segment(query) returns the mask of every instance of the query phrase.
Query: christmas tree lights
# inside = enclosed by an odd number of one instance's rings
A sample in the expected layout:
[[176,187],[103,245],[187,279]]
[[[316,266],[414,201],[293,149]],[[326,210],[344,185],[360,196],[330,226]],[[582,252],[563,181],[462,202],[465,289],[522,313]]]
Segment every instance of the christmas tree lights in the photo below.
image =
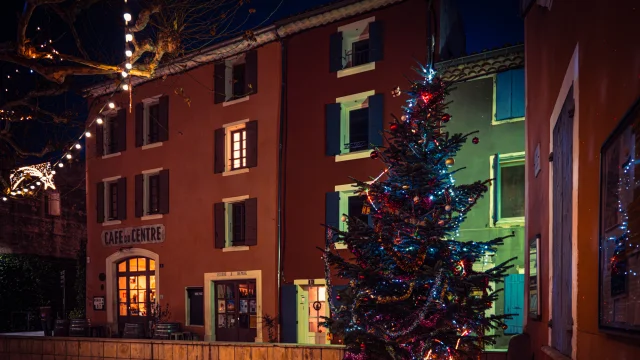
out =
[[[330,303],[331,313],[325,324],[332,333],[343,337],[347,349],[345,359],[468,359],[478,355],[486,345],[494,342],[493,337],[484,333],[491,329],[506,328],[504,321],[509,315],[485,315],[497,298],[497,292],[489,286],[490,282],[501,283],[512,259],[486,271],[476,271],[472,265],[486,254],[494,253],[506,237],[483,242],[459,241],[459,228],[467,214],[488,189],[490,179],[460,186],[455,183],[455,155],[471,134],[449,134],[443,125],[451,120],[445,101],[449,85],[437,77],[432,69],[420,67],[420,80],[411,81],[409,90],[403,92],[409,97],[400,120],[396,117],[384,133],[388,146],[374,149],[370,157],[385,164],[385,169],[370,182],[356,180],[357,187],[354,191],[361,196],[364,204],[363,212],[372,217],[372,226],[356,217],[346,217],[347,231],[328,226],[324,253],[325,273],[329,295],[339,301]],[[348,280],[349,285],[335,294],[331,283],[332,275]],[[337,242],[345,243],[349,252],[339,252],[334,248]],[[399,87],[391,91],[394,97],[403,94]],[[479,143],[475,136],[471,142]]]

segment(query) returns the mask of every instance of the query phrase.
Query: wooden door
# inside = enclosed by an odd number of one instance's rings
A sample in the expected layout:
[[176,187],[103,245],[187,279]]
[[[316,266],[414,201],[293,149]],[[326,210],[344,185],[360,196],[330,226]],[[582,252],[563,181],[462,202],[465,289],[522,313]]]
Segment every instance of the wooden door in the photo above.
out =
[[574,108],[573,89],[570,89],[553,132],[553,213],[552,226],[553,246],[552,250],[553,270],[552,311],[552,346],[565,355],[570,356],[572,351],[571,345],[573,330],[572,307],[572,213],[573,149],[573,118]]
[[256,285],[255,280],[239,280],[235,281],[230,281],[216,282],[216,341],[243,342],[253,342],[257,334],[257,308]]

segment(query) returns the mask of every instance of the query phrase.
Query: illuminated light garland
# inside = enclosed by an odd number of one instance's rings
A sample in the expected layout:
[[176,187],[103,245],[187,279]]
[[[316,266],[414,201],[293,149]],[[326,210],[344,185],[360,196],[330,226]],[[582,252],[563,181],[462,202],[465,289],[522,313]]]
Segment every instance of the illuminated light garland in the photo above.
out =
[[15,170],[10,176],[10,184],[11,182],[10,190],[15,191],[26,179],[37,178],[44,186],[44,190],[51,188],[55,190],[56,189],[53,176],[56,173],[52,171],[50,163],[43,163],[34,165],[22,167]]
[[409,287],[408,291],[404,294],[400,296],[396,297],[390,296],[386,297],[378,296],[377,299],[378,303],[382,304],[386,304],[392,302],[404,301],[405,300],[409,298],[413,292],[415,284],[414,282],[409,283]]

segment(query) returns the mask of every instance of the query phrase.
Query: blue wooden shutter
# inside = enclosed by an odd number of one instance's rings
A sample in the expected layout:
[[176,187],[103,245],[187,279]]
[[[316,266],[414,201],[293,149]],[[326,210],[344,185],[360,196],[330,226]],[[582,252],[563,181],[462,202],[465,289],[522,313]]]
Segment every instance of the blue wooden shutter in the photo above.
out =
[[517,334],[522,333],[523,329],[524,307],[524,274],[509,274],[505,279],[505,314],[512,314],[512,318],[504,320],[508,327],[504,330],[504,334]]
[[511,70],[506,72],[498,73],[496,76],[496,112],[495,116],[496,120],[503,120],[512,118],[511,110],[512,86],[512,74]]
[[370,62],[379,61],[383,59],[383,29],[381,21],[376,21],[369,24],[369,58]]
[[520,118],[525,116],[525,80],[524,69],[511,70],[512,76],[511,99],[511,118]]
[[493,199],[493,224],[495,225],[499,219],[500,195],[500,160],[499,153],[495,153],[493,161],[493,195],[492,193]]
[[341,104],[339,103],[326,104],[326,155],[331,156],[340,154],[340,148],[341,150],[340,141],[340,126]]
[[282,315],[282,336],[281,341],[284,343],[297,343],[297,306],[298,308],[297,299],[297,285],[287,284],[282,286],[281,293],[281,305],[280,312]]
[[330,35],[330,72],[337,72],[343,68],[342,61],[342,32],[337,32]]
[[384,107],[383,100],[384,102],[383,94],[376,94],[368,97],[369,124],[368,139],[370,144],[374,146],[382,146],[383,140],[382,134],[383,126],[383,113]]
[[[325,198],[325,224],[334,228],[339,229],[339,220],[340,216],[339,211],[339,192],[327,192]],[[336,242],[338,236],[335,232],[331,242]]]

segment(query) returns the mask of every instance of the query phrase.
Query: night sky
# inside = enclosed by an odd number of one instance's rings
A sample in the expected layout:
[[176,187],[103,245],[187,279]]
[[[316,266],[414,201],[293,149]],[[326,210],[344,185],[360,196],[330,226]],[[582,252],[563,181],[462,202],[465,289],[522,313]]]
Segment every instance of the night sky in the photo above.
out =
[[[466,53],[470,54],[523,42],[524,36],[524,26],[519,14],[519,0],[440,0],[457,2],[463,20],[466,37]],[[94,6],[88,18],[82,18],[77,24],[78,31],[84,39],[87,50],[93,58],[110,63],[117,63],[122,60],[123,55],[122,51],[124,32],[124,26],[122,18],[122,4],[116,1],[105,1]],[[51,106],[66,109],[71,109],[77,116],[74,127],[46,128],[33,132],[30,125],[14,129],[23,134],[13,133],[25,147],[35,150],[41,146],[41,142],[54,138],[55,143],[64,142],[82,133],[82,128],[87,106],[78,95],[68,94],[51,102]],[[335,0],[252,0],[247,7],[252,7],[257,10],[246,25],[250,27],[265,26],[275,21],[324,5],[335,2]],[[34,14],[28,34],[35,37],[36,42],[45,42],[52,38],[57,49],[66,53],[73,52],[75,48],[65,26],[57,16],[43,12]],[[27,69],[19,68],[12,64],[0,63],[1,84],[0,103],[17,98],[36,86],[46,85]],[[15,41],[18,16],[24,6],[24,0],[2,0],[0,15],[0,42]],[[75,87],[79,89],[99,79],[95,77],[74,77]],[[134,18],[139,9],[138,0],[129,1]],[[41,31],[36,34],[34,27],[41,26]],[[19,69],[20,73],[16,75],[15,70]]]

